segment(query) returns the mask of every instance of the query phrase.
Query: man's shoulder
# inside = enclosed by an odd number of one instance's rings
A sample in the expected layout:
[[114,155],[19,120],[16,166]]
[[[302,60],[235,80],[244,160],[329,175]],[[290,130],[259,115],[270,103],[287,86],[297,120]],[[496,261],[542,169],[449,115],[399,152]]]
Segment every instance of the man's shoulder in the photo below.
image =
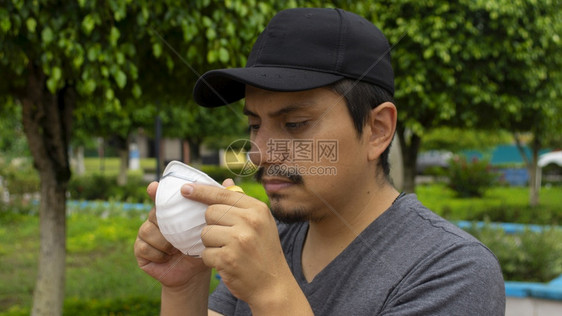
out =
[[496,256],[480,241],[465,231],[431,211],[420,203],[415,195],[411,194],[402,198],[378,219],[372,224],[370,238],[373,243],[382,244],[382,247],[377,247],[378,251],[376,255],[394,259],[394,262],[401,262],[404,269],[403,273],[408,273],[407,270],[422,266],[429,261],[447,260],[472,261],[471,265],[498,265]]
[[[505,300],[502,274],[497,258],[485,245],[468,233],[429,210],[419,202],[415,195],[407,195],[392,208],[384,222],[378,223],[385,226],[387,248],[381,249],[378,255],[388,260],[394,280],[389,280],[392,290],[384,310],[391,311],[403,308],[406,314],[462,314],[469,308],[473,308],[477,314],[501,314]],[[420,303],[428,301],[427,305]]]
[[481,244],[478,240],[468,233],[451,222],[438,215],[426,207],[420,202],[415,194],[408,194],[396,203],[396,205],[389,209],[387,221],[391,221],[396,225],[402,226],[404,232],[417,236],[418,239],[423,236],[434,236],[453,243],[465,242]]

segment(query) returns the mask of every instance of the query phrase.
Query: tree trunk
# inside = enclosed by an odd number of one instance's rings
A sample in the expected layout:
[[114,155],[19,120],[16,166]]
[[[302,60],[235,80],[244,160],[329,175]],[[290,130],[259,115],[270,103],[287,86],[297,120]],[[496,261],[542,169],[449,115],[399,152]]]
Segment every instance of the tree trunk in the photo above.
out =
[[70,161],[74,162],[70,164],[74,167],[73,171],[78,175],[83,175],[85,172],[84,151],[84,147],[82,146],[78,146],[74,148],[73,152],[74,156],[72,160]]
[[417,173],[416,168],[416,164],[418,152],[421,142],[421,138],[417,135],[406,129],[402,126],[398,126],[398,131],[397,131],[400,142],[401,152],[402,150],[403,168],[403,173],[404,177],[403,182],[403,191],[409,193],[414,193],[416,184],[415,180]]
[[99,137],[98,140],[98,155],[100,164],[99,166],[99,170],[101,174],[104,174],[105,168],[105,139],[101,137]]
[[190,150],[190,144],[188,140],[187,139],[183,139],[182,142],[182,159],[184,163],[189,164],[191,163]]
[[189,141],[189,145],[190,159],[191,163],[195,162],[199,162],[201,161],[200,150],[200,141],[196,139],[191,139],[190,143]]
[[68,146],[71,124],[72,112],[75,102],[74,90],[68,86],[60,90],[54,95],[47,91],[45,85],[45,76],[40,68],[30,64],[28,68],[29,75],[25,94],[19,96],[22,104],[22,118],[24,129],[35,166],[39,173],[41,185],[40,216],[40,246],[38,272],[33,299],[32,315],[61,315],[64,297],[66,238],[66,191],[71,172],[67,150]]
[[32,315],[61,315],[64,298],[65,278],[66,236],[66,186],[55,182],[56,175],[45,172],[41,176],[41,200],[39,212],[40,214],[40,249],[38,271],[34,294]]
[[126,185],[127,181],[127,176],[129,160],[129,142],[128,137],[124,137],[116,135],[110,141],[111,145],[117,149],[119,157],[119,171],[117,179],[117,183],[120,187]]
[[529,169],[529,176],[530,174],[529,183],[529,203],[531,207],[535,207],[539,205],[539,196],[540,184],[539,180],[537,176],[538,166],[538,153],[540,149],[540,143],[536,139],[538,135],[534,135],[532,150],[532,156]]
[[77,163],[77,172],[79,175],[83,175],[85,173],[85,169],[84,150],[84,146],[79,146],[77,149],[77,157],[76,155]]
[[128,171],[129,153],[128,149],[122,148],[121,148],[117,151],[119,152],[120,162],[119,172],[117,180],[117,184],[120,186],[123,186],[127,184],[128,176]]
[[538,206],[539,202],[539,194],[540,184],[538,176],[537,178],[538,162],[538,153],[541,147],[541,144],[538,138],[539,133],[535,132],[533,136],[532,147],[531,145],[532,156],[530,160],[527,156],[520,138],[517,133],[513,133],[517,148],[524,162],[529,174],[529,205],[532,207]]

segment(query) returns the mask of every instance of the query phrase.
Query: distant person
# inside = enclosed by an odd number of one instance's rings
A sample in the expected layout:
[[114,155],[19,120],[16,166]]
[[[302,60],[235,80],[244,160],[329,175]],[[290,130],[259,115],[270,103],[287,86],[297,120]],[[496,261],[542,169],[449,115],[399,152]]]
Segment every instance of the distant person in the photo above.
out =
[[[205,248],[201,259],[185,256],[167,242],[160,233],[153,210],[139,231],[135,251],[139,267],[162,283],[162,314],[167,315],[380,315],[503,315],[505,307],[504,283],[497,259],[485,246],[468,234],[425,208],[413,194],[405,195],[398,192],[389,181],[388,153],[396,128],[397,110],[393,100],[394,79],[388,42],[379,29],[362,17],[339,9],[298,8],[281,11],[271,21],[255,43],[245,68],[214,70],[206,73],[197,82],[194,91],[195,101],[206,107],[221,106],[245,98],[245,109],[253,145],[251,159],[259,168],[257,178],[263,185],[270,200],[270,208],[253,197],[215,187],[185,184],[182,188],[183,197],[210,205],[206,212],[207,225],[201,234]],[[211,268],[215,268],[221,276],[221,282],[213,294],[208,296]],[[153,198],[158,185],[153,182],[147,189]],[[226,180],[224,186],[233,185],[232,180]]]

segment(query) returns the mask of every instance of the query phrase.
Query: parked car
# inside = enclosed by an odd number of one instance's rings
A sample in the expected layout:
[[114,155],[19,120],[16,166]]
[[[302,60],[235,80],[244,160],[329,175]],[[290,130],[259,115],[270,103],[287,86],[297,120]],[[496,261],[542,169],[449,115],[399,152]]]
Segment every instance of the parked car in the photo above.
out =
[[416,163],[416,169],[418,174],[422,174],[429,168],[437,167],[445,169],[449,167],[449,160],[453,157],[453,153],[448,151],[438,150],[432,150],[423,152],[418,155]]
[[540,155],[537,166],[541,168],[542,180],[543,183],[562,183],[562,151],[554,151]]
[[555,164],[561,167],[562,167],[562,151],[554,151],[552,152],[551,152],[540,155],[538,162],[538,166],[542,168],[550,164]]

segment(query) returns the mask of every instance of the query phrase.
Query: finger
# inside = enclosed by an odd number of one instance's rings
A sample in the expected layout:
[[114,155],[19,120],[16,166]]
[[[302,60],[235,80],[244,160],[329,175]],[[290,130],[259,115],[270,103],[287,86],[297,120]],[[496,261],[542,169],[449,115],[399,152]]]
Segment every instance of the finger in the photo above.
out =
[[234,181],[230,178],[228,178],[224,180],[222,184],[225,187],[227,187],[235,185]]
[[201,257],[203,261],[206,266],[211,267],[217,268],[218,265],[225,260],[229,261],[227,260],[229,259],[223,259],[224,251],[222,248],[214,247],[208,247],[210,248],[205,248],[201,254]]
[[154,202],[156,194],[156,193],[158,185],[158,182],[154,181],[155,182],[151,182],[147,187],[147,192],[150,197]]
[[171,255],[177,252],[175,247],[172,246],[164,237],[159,229],[157,225],[150,221],[146,221],[140,226],[138,234],[138,238],[145,242],[149,246],[160,252]]
[[148,221],[152,223],[156,226],[159,227],[157,220],[156,213],[156,209],[154,206],[149,213],[148,217]]
[[163,252],[155,248],[151,245],[139,237],[135,240],[134,249],[134,253],[138,263],[140,267],[141,266],[151,262],[159,263],[163,263],[168,261],[171,257],[171,255],[165,252]]
[[257,201],[249,196],[221,188],[212,186],[190,183],[192,184],[184,184],[181,189],[181,194],[186,198],[209,205],[216,204],[220,204],[231,205],[242,208],[249,208]]
[[230,178],[228,178],[223,181],[222,185],[228,190],[236,192],[244,193],[243,189],[235,184],[233,180]]
[[205,247],[222,247],[226,245],[232,238],[231,236],[232,230],[230,227],[214,225],[208,225],[203,228],[201,234],[201,239]]
[[241,219],[240,214],[243,210],[234,206],[221,204],[215,204],[208,206],[205,212],[205,220],[208,225],[233,226],[238,223]]

